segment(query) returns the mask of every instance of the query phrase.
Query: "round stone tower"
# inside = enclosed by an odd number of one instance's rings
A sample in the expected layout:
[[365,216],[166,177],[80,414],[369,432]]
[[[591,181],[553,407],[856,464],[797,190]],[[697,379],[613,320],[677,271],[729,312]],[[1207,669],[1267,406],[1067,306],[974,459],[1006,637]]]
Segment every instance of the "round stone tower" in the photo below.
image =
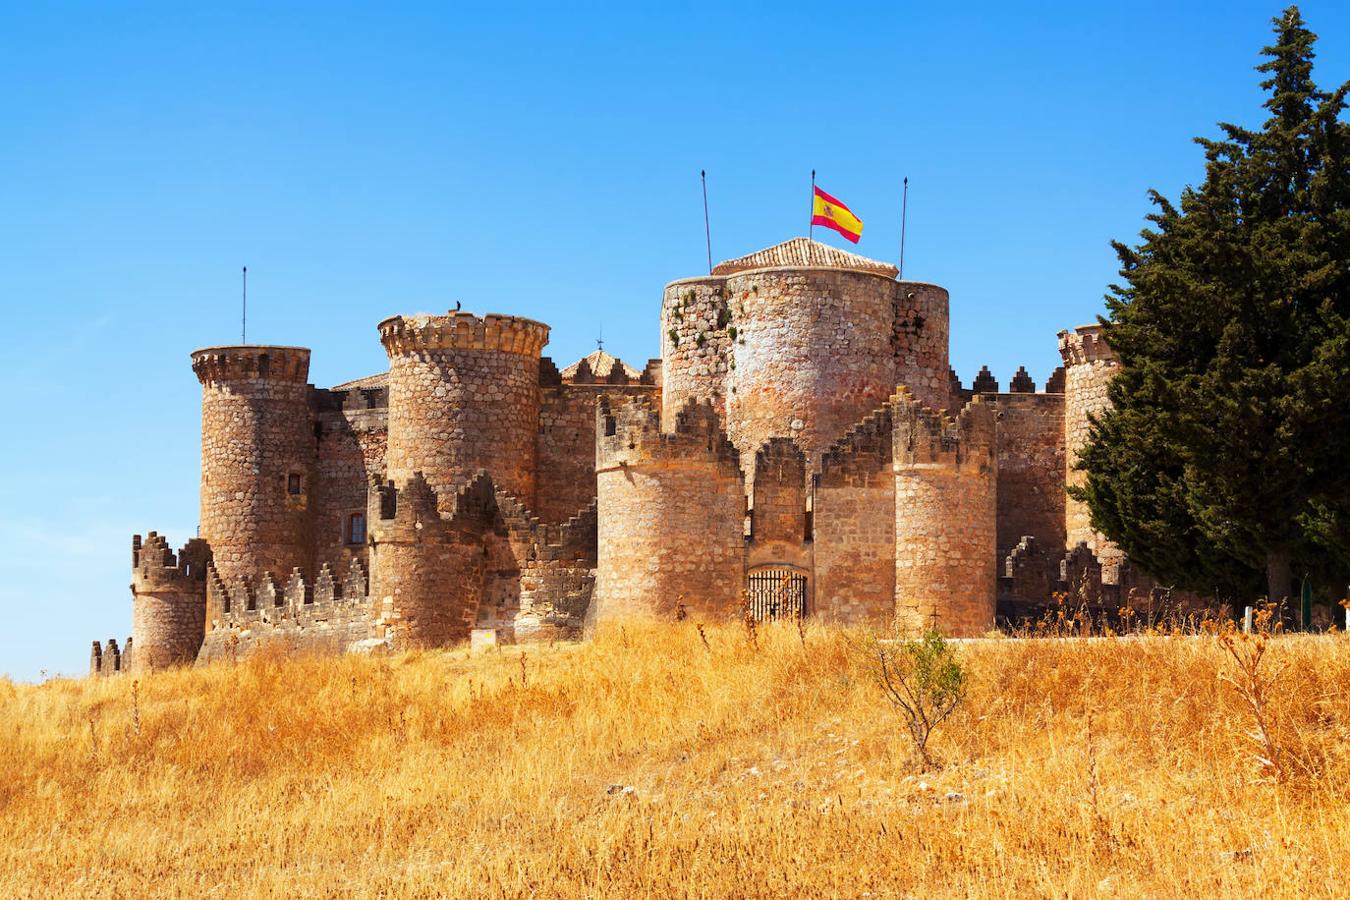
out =
[[150,532],[144,542],[138,534],[133,539],[132,581],[133,605],[133,625],[130,670],[136,672],[154,671],[194,662],[205,637],[206,589],[206,570],[210,555],[206,542],[200,539],[190,540],[178,554],[174,553],[163,536]]
[[592,606],[594,619],[600,622],[647,617],[674,619],[681,604],[688,613],[714,618],[738,615],[744,576],[745,542],[745,495],[736,452],[726,438],[711,404],[691,401],[675,416],[670,432],[662,433],[656,411],[636,397],[614,408],[603,398],[597,411],[598,563]]
[[438,495],[441,512],[452,513],[455,493],[481,469],[487,471],[497,486],[532,508],[535,496],[536,447],[541,397],[539,382],[540,353],[548,339],[549,327],[533,320],[491,314],[481,318],[466,312],[443,315],[396,316],[379,323],[381,339],[390,360],[387,477],[400,484],[419,471]]
[[240,577],[252,580],[266,570],[282,580],[296,567],[310,571],[313,476],[316,444],[309,407],[307,379],[310,351],[304,348],[269,346],[238,346],[201,349],[192,354],[192,366],[203,387],[201,511],[200,536],[209,543],[217,570],[227,584]]
[[[1102,413],[1109,405],[1106,386],[1119,370],[1119,361],[1104,339],[1101,325],[1086,325],[1059,334],[1059,347],[1065,367],[1064,428],[1066,464],[1065,480],[1068,485],[1082,485],[1086,479],[1086,474],[1076,469],[1078,453],[1090,440],[1090,417]],[[1066,535],[1068,549],[1084,542],[1105,565],[1118,560],[1122,555],[1118,548],[1093,529],[1087,504],[1067,496],[1065,503]]]
[[895,401],[893,438],[896,520],[896,624],[902,634],[915,635],[933,628],[949,636],[977,636],[994,627],[997,595],[996,473],[995,413],[977,396],[955,419],[930,410],[904,392]]
[[755,452],[773,437],[792,438],[815,466],[821,453],[860,421],[885,403],[897,385],[905,385],[917,399],[938,410],[951,404],[948,359],[948,294],[942,287],[915,282],[896,282],[897,268],[800,237],[747,256],[719,264],[709,277],[676,281],[667,286],[662,308],[663,386],[663,424],[669,431],[671,414],[687,399],[708,400],[724,416],[728,435],[741,454],[743,467],[752,468]]

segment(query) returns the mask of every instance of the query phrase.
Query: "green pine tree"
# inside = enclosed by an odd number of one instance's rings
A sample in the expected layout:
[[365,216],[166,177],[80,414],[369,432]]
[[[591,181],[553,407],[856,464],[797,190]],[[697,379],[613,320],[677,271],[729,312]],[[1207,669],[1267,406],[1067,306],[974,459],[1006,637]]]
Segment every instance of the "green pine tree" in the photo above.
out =
[[1111,286],[1104,335],[1123,365],[1108,391],[1113,407],[1095,423],[1091,443],[1079,457],[1087,482],[1073,492],[1091,508],[1094,526],[1120,545],[1132,560],[1165,582],[1230,599],[1289,596],[1293,577],[1307,575],[1328,589],[1341,590],[1350,575],[1350,203],[1350,126],[1341,119],[1350,82],[1327,94],[1312,81],[1315,37],[1293,5],[1274,21],[1275,45],[1263,49],[1267,119],[1259,131],[1222,123],[1223,140],[1197,139],[1207,157],[1204,183],[1184,190],[1178,205],[1151,191],[1155,209],[1137,247],[1116,242],[1124,284]]

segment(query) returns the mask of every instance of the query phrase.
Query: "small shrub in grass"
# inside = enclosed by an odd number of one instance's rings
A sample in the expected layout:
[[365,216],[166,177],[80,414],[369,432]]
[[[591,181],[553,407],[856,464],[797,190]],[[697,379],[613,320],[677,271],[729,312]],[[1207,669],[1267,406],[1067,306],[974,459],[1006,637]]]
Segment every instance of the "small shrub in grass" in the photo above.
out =
[[927,746],[932,732],[952,714],[965,695],[966,673],[957,658],[955,651],[937,631],[929,631],[918,639],[895,642],[884,642],[873,635],[866,647],[870,670],[887,698],[901,714],[916,753],[925,767],[936,764]]

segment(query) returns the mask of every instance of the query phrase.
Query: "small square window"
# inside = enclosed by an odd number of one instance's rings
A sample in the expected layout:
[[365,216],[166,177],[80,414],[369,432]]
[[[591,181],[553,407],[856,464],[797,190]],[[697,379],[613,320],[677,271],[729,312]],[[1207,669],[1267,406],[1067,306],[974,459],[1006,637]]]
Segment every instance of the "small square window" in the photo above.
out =
[[353,545],[357,545],[364,544],[366,535],[365,518],[364,513],[353,513],[348,518],[346,539],[348,544]]
[[300,495],[302,491],[302,482],[301,475],[296,473],[292,473],[288,475],[287,486],[288,495],[296,496]]

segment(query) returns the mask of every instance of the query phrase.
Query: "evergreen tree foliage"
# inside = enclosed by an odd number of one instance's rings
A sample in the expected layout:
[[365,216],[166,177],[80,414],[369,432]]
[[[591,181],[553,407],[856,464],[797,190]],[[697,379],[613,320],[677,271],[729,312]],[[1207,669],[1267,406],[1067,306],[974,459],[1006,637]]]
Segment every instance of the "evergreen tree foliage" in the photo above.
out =
[[1342,118],[1350,81],[1328,94],[1313,83],[1314,36],[1293,5],[1274,21],[1275,40],[1260,67],[1268,117],[1259,131],[1220,122],[1223,140],[1197,139],[1207,157],[1204,183],[1184,190],[1177,205],[1151,191],[1154,209],[1136,247],[1115,242],[1124,283],[1111,286],[1103,333],[1121,360],[1121,372],[1109,386],[1113,408],[1099,417],[1078,463],[1088,477],[1073,493],[1089,505],[1095,526],[1162,582],[1228,599],[1281,598],[1291,593],[1292,578],[1308,576],[1329,590],[1341,591],[1350,577],[1350,205],[1350,173],[1347,169],[1350,127]]

